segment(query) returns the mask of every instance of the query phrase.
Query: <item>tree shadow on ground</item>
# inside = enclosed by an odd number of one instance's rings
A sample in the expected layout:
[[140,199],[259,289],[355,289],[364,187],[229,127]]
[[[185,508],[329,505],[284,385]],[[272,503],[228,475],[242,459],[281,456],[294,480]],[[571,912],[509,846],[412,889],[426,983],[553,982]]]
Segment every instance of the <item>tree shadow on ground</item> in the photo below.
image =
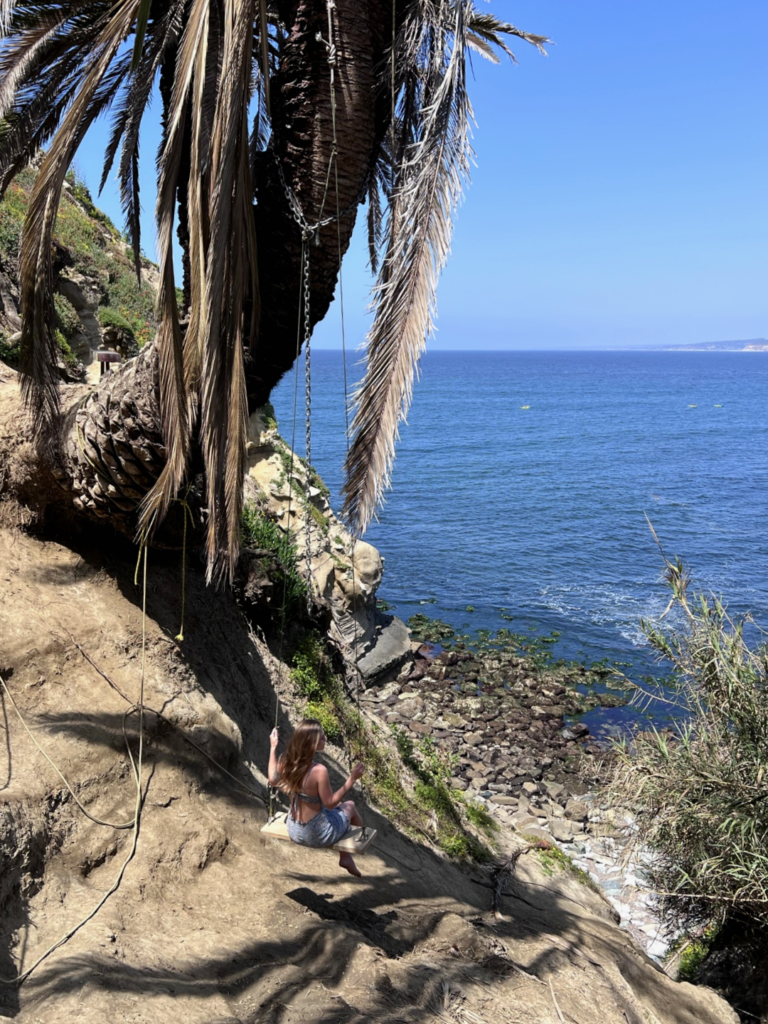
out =
[[[584,918],[563,908],[554,893],[538,893],[535,902],[507,896],[509,920],[492,922],[481,919],[482,899],[469,919],[478,942],[464,936],[450,946],[438,930],[443,914],[439,907],[411,907],[398,938],[396,929],[402,914],[391,907],[406,895],[413,897],[412,887],[393,872],[389,878],[372,880],[365,893],[334,900],[332,892],[318,892],[305,885],[285,892],[301,915],[290,936],[254,941],[229,954],[184,960],[171,968],[154,964],[128,963],[100,955],[64,957],[42,968],[27,986],[33,1004],[88,987],[106,993],[136,993],[149,1000],[154,996],[193,997],[201,1001],[216,996],[225,998],[231,1011],[231,1024],[290,1024],[295,1021],[335,1024],[367,1021],[382,1024],[424,1020],[440,1012],[451,992],[465,990],[468,983],[482,988],[507,986],[509,999],[549,1001],[549,983],[566,967],[593,967],[606,1009],[605,1024],[644,1024],[627,990],[605,968],[621,958],[620,970],[627,968],[621,942],[612,941],[608,930],[596,939],[599,949],[594,950],[594,917],[586,933]],[[548,942],[546,948],[518,963],[506,946],[527,940],[551,939],[554,934],[559,945]],[[370,908],[379,904],[391,908],[378,915]],[[361,947],[368,950],[367,959],[359,963]],[[628,969],[629,990],[635,988]]]

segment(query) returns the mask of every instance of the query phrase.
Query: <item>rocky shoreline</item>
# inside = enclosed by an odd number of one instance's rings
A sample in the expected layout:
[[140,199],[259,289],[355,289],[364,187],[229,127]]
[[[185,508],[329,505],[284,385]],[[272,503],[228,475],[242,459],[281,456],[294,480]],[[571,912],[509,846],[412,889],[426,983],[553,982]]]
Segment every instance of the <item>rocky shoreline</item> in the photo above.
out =
[[607,748],[592,741],[586,724],[571,719],[600,704],[613,708],[627,699],[613,692],[594,692],[605,670],[597,674],[579,664],[538,663],[506,630],[503,637],[485,638],[485,643],[471,650],[462,641],[444,650],[439,645],[414,643],[414,657],[400,671],[397,679],[363,693],[362,706],[389,726],[399,728],[417,746],[437,749],[450,771],[450,786],[483,805],[499,824],[533,837],[555,842],[603,892],[623,924],[650,955],[661,961],[671,941],[653,911],[653,899],[644,888],[643,856],[626,857],[627,834],[632,819],[601,804],[595,790]]

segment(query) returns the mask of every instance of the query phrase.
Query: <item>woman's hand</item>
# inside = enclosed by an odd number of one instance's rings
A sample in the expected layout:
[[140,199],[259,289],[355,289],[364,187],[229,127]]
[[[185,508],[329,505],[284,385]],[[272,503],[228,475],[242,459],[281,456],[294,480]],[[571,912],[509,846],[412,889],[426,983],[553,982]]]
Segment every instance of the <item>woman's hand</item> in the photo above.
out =
[[272,750],[275,750],[278,744],[279,740],[279,733],[277,727],[272,730],[269,739]]
[[363,774],[365,769],[363,763],[359,763],[351,770],[350,776],[353,781],[357,781]]

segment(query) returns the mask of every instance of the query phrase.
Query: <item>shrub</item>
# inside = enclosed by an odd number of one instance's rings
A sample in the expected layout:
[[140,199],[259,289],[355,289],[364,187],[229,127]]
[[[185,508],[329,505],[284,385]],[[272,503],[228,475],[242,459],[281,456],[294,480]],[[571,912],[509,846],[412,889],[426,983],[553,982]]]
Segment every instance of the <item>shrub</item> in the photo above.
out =
[[306,704],[304,710],[305,717],[318,719],[328,739],[335,743],[341,739],[341,725],[331,702],[327,700],[323,700],[319,702],[311,701]]
[[72,368],[76,366],[78,361],[71,348],[66,338],[60,329],[55,330],[55,337],[58,347],[62,354],[65,363],[68,367]]
[[254,502],[248,502],[244,507],[241,518],[242,542],[244,546],[260,549],[267,551],[274,557],[278,564],[278,571],[274,576],[275,592],[282,607],[284,601],[286,614],[307,595],[306,584],[298,569],[298,560],[296,550],[290,539],[277,523],[263,514]]
[[648,870],[650,885],[657,892],[661,909],[672,922],[691,930],[714,920],[735,920],[764,926],[768,924],[768,653],[764,645],[750,647],[744,636],[745,621],[732,619],[719,599],[699,593],[688,598],[689,577],[679,560],[665,560],[667,581],[673,596],[669,606],[679,613],[680,626],[669,628],[643,621],[643,629],[652,647],[672,666],[673,674],[664,687],[637,689],[639,695],[671,700],[679,717],[674,730],[640,732],[631,743],[619,742],[608,794],[637,811],[636,841],[650,847],[656,855]]
[[293,669],[291,675],[294,682],[302,695],[310,699],[322,699],[333,694],[338,687],[328,659],[323,650],[318,635],[310,631],[304,635],[294,651],[292,658]]
[[54,305],[60,330],[66,339],[69,339],[81,330],[81,324],[80,319],[75,309],[72,305],[63,295],[54,294]]
[[71,168],[67,173],[66,177],[71,187],[71,193],[73,198],[85,209],[89,216],[106,226],[115,237],[119,238],[120,234],[109,216],[95,206],[89,188]]
[[111,327],[129,333],[131,339],[134,339],[134,331],[132,325],[128,320],[120,311],[108,306],[100,306],[97,311],[97,315],[100,325],[104,328]]
[[4,335],[0,334],[0,359],[13,368],[17,367],[20,355],[20,346],[18,342],[11,344]]

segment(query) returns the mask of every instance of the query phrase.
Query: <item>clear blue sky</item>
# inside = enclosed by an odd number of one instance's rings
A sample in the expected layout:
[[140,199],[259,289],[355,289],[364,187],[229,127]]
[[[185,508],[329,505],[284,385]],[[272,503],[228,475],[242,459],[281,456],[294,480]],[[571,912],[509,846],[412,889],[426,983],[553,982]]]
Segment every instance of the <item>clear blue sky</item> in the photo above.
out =
[[[478,57],[471,92],[477,120],[473,180],[457,218],[452,256],[440,285],[438,331],[429,348],[598,348],[768,337],[768,59],[768,4],[763,0],[644,0],[493,0],[489,8],[500,17],[554,40],[546,59],[522,43],[514,45],[520,64],[493,66]],[[363,234],[358,232],[343,267],[348,345],[355,348],[364,338],[370,284]],[[153,255],[154,158],[158,131],[152,123],[143,135],[144,250]],[[92,129],[76,163],[91,187],[97,186],[108,125],[104,120]],[[315,333],[317,347],[340,346],[338,303]],[[99,203],[119,225],[123,222],[116,191],[110,181]],[[159,105],[153,106],[148,119],[159,118]]]

